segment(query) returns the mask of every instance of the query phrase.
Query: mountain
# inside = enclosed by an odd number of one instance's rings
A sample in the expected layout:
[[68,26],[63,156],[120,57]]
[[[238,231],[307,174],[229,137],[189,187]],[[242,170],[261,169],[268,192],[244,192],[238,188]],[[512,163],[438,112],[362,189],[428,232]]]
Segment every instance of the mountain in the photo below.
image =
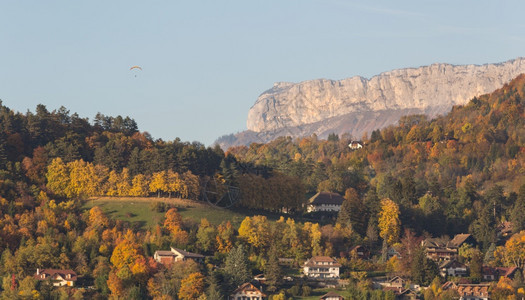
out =
[[480,65],[466,65],[434,64],[417,68],[400,69],[382,73],[369,79],[358,76],[341,80],[318,79],[296,83],[278,82],[270,89],[262,93],[248,112],[247,131],[219,138],[216,142],[224,148],[236,145],[245,145],[255,142],[264,143],[283,135],[295,137],[308,136],[314,133],[321,137],[325,137],[330,133],[350,133],[353,137],[360,138],[363,134],[396,123],[400,116],[411,114],[425,114],[431,117],[446,113],[455,105],[465,105],[471,98],[494,91],[525,71],[525,58],[518,58],[501,63]]

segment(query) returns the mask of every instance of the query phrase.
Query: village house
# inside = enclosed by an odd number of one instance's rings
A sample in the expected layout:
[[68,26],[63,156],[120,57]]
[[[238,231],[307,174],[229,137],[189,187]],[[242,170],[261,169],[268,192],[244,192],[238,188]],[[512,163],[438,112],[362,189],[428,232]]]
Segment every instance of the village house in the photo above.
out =
[[405,286],[406,282],[404,279],[398,276],[396,276],[387,281],[388,287],[402,288]]
[[469,234],[457,234],[451,241],[445,242],[439,239],[435,239],[431,238],[426,239],[421,242],[422,247],[425,249],[426,256],[430,259],[436,262],[440,263],[444,261],[450,261],[458,259],[458,251],[461,246],[465,244],[469,244],[475,246],[476,242],[473,237]]
[[497,281],[502,277],[509,277],[507,278],[513,279],[515,274],[518,269],[517,267],[497,267],[483,266],[482,269],[482,276],[484,281]]
[[486,300],[490,299],[489,289],[489,285],[487,284],[458,284],[456,290],[458,291],[460,298],[458,299],[463,300]]
[[304,264],[303,271],[305,275],[309,278],[324,279],[335,279],[339,278],[339,272],[341,265],[334,259],[330,257],[326,256],[315,256],[308,260]]
[[167,251],[168,250],[159,250],[154,253],[154,259],[158,262],[162,264],[170,264],[174,262],[181,261],[185,261],[190,259],[200,263],[204,262],[204,256],[199,254],[189,252],[176,248],[171,247],[171,250]]
[[452,249],[459,249],[462,245],[466,244],[470,244],[471,246],[475,246],[478,244],[477,243],[471,234],[456,234],[453,239],[447,243],[447,248]]
[[307,207],[307,212],[339,212],[342,204],[345,199],[340,195],[336,193],[324,192],[319,192],[309,199]]
[[262,291],[250,283],[244,283],[244,284],[240,286],[235,290],[233,292],[228,299],[233,300],[263,300],[266,296],[266,294],[262,293]]
[[318,298],[321,300],[344,300],[344,297],[332,291],[331,291]]
[[449,261],[444,261],[440,264],[439,269],[440,275],[444,278],[448,276],[461,277],[467,276],[467,266],[464,264],[456,260],[453,260]]
[[73,270],[47,269],[37,269],[34,278],[41,281],[47,280],[51,280],[54,286],[74,286],[75,281],[77,281],[77,274]]
[[387,256],[387,260],[389,260],[393,257],[395,256],[396,257],[399,259],[401,258],[401,256],[399,252],[393,247],[389,247],[386,254]]

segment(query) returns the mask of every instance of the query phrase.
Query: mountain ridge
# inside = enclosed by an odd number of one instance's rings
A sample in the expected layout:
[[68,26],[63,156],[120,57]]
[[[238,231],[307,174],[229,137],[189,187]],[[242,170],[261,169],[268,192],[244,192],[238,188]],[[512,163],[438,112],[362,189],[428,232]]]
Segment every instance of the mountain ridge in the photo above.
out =
[[[340,80],[318,79],[303,81],[298,83],[276,82],[273,87],[262,93],[248,112],[247,125],[248,130],[233,136],[219,138],[216,142],[224,148],[235,145],[246,145],[252,142],[267,142],[281,135],[288,135],[294,137],[307,136],[315,133],[322,138],[333,132],[339,134],[347,132],[358,138],[365,133],[396,123],[389,115],[401,116],[405,114],[425,114],[431,117],[446,113],[455,105],[464,105],[474,97],[494,91],[525,71],[525,58],[521,57],[504,62],[479,65],[455,65],[443,63],[437,63],[417,68],[397,69],[381,73],[368,79],[359,75]],[[375,116],[375,119],[366,121],[366,126],[351,126],[360,115]]]

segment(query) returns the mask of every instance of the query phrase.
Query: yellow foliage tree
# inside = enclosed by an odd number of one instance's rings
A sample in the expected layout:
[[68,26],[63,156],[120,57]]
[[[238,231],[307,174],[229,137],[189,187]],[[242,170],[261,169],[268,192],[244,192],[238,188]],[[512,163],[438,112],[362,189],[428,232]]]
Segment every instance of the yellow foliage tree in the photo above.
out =
[[201,273],[197,272],[196,273],[192,273],[181,281],[181,286],[178,295],[179,299],[184,300],[191,300],[198,299],[200,295],[204,293],[204,277]]
[[504,247],[502,246],[497,247],[494,255],[496,260],[503,263],[507,266],[514,266],[519,268],[523,268],[525,261],[525,230],[515,234],[506,242]]
[[113,265],[117,275],[119,278],[124,280],[129,279],[133,279],[145,283],[149,270],[147,262],[144,256],[142,255],[140,245],[136,242],[136,238],[131,230],[128,230],[123,238],[116,245],[111,256],[110,261]]
[[63,196],[67,196],[66,192],[69,188],[69,173],[68,169],[66,165],[61,158],[54,158],[48,166],[46,175],[47,183],[47,188],[57,195]]
[[125,168],[124,167],[120,175],[116,184],[117,194],[120,196],[129,196],[131,188],[130,183],[130,178],[129,169]]
[[378,226],[380,230],[380,236],[390,245],[394,244],[399,239],[401,223],[399,217],[399,213],[400,213],[398,205],[390,199],[386,198],[381,200],[381,210],[379,214]]
[[150,182],[149,187],[149,191],[158,193],[158,197],[160,197],[160,193],[168,191],[167,178],[167,173],[166,171],[162,171],[160,172],[154,173]]
[[138,174],[133,178],[132,183],[132,187],[130,188],[129,195],[132,196],[147,196],[149,192],[149,181],[147,177],[142,174]]
[[186,244],[188,240],[188,233],[182,229],[182,218],[178,212],[176,208],[171,208],[166,212],[165,216],[165,220],[163,224],[165,228],[169,231],[173,238],[176,244],[181,245]]
[[240,238],[246,241],[254,247],[258,249],[262,249],[268,244],[270,240],[269,231],[270,224],[265,216],[258,215],[251,218],[250,217],[246,217],[241,224],[239,228],[239,238]]

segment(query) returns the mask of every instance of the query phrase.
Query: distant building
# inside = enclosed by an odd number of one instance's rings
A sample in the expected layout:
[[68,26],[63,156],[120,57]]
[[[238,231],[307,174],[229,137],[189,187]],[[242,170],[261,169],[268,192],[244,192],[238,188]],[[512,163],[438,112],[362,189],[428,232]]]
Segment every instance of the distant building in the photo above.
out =
[[57,269],[38,269],[38,267],[34,276],[35,279],[43,281],[44,280],[51,280],[54,286],[74,286],[74,282],[77,281],[77,275],[74,271],[69,269],[65,270]]
[[363,147],[361,142],[357,141],[351,141],[348,146],[349,146],[350,149],[354,150],[361,149]]
[[463,244],[469,244],[472,246],[476,246],[477,244],[475,240],[472,236],[471,234],[456,234],[453,239],[447,243],[447,247],[452,249],[456,248],[460,248]]
[[429,238],[422,241],[421,244],[425,251],[428,258],[440,263],[440,262],[447,261],[458,260],[458,251],[461,246],[465,244],[469,244],[475,246],[476,242],[473,237],[469,234],[457,234],[453,239],[448,242],[444,242],[438,239]]
[[515,274],[519,269],[516,267],[497,267],[483,266],[482,269],[482,276],[484,281],[497,281],[502,277],[507,277],[511,279],[513,279]]
[[344,297],[332,291],[329,292],[319,298],[321,300],[344,300]]
[[388,285],[389,287],[402,288],[405,286],[406,282],[404,279],[398,276],[396,276],[388,280]]
[[307,208],[307,212],[319,212],[323,211],[328,212],[339,212],[342,204],[345,199],[340,195],[336,193],[324,192],[319,192],[309,199]]
[[456,289],[458,292],[461,300],[486,300],[490,299],[489,289],[489,285],[487,284],[459,284]]
[[334,279],[339,278],[339,273],[341,265],[334,259],[330,257],[326,256],[315,256],[305,262],[303,268],[303,272],[306,276],[310,278],[325,279]]
[[253,284],[249,283],[244,283],[244,284],[240,286],[230,295],[229,299],[232,300],[263,300],[266,296],[266,294],[262,293],[261,290],[254,286]]
[[451,260],[453,261],[444,261],[440,264],[439,269],[440,274],[442,277],[451,276],[458,277],[462,277],[467,276],[467,267],[466,265],[455,260]]
[[185,261],[190,259],[195,261],[201,263],[203,262],[205,257],[203,255],[189,252],[176,248],[171,247],[171,250],[159,250],[154,253],[154,259],[158,262],[164,264],[170,264],[174,262],[181,261]]

